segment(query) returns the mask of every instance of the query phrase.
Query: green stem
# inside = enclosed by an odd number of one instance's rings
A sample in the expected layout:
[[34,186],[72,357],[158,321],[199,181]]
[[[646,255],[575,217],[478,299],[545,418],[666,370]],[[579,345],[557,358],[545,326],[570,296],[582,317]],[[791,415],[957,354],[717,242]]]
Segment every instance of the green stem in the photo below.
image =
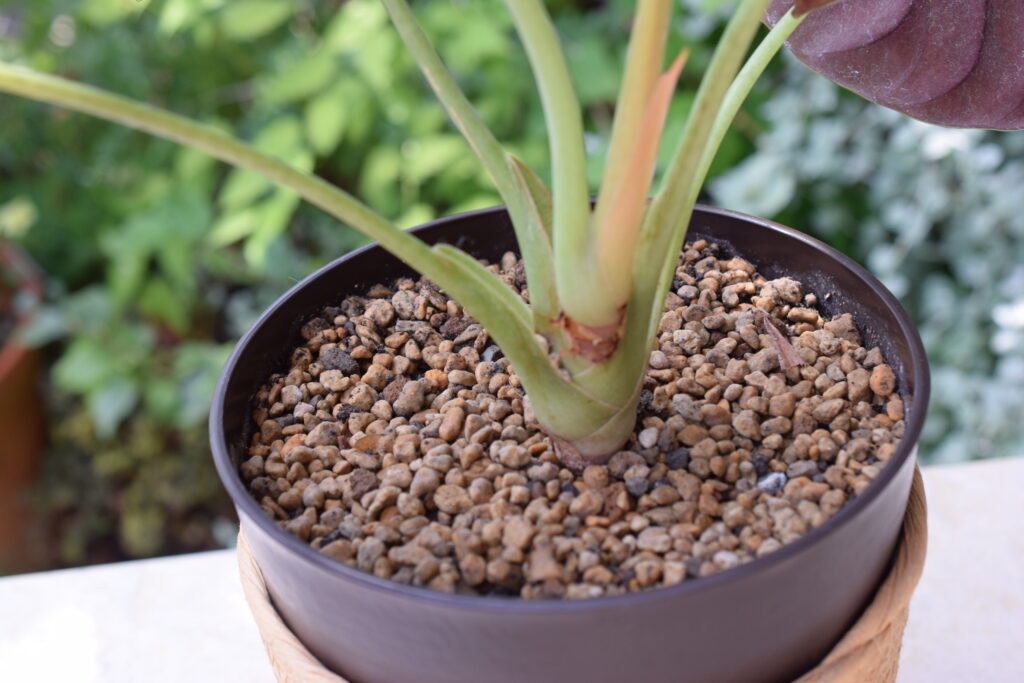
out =
[[593,294],[610,298],[616,307],[621,307],[628,301],[634,263],[623,255],[633,253],[646,208],[644,204],[636,205],[636,212],[623,217],[624,204],[632,206],[633,202],[623,200],[623,187],[637,187],[635,194],[642,202],[647,199],[653,174],[653,164],[640,168],[636,168],[636,150],[652,137],[651,154],[655,154],[661,130],[645,130],[647,115],[662,69],[672,4],[669,0],[639,0],[631,31],[624,74],[616,104],[607,157],[593,215],[594,257],[602,276]]
[[697,196],[715,154],[730,124],[761,73],[802,19],[789,13],[770,31],[740,70],[739,61],[745,53],[757,29],[766,0],[748,0],[734,16],[717,48],[704,80],[670,173],[649,212],[644,239],[637,257],[650,259],[647,263],[663,263],[660,268],[638,269],[634,282],[634,292],[628,309],[624,336],[617,354],[606,364],[573,377],[583,388],[599,398],[624,394],[635,390],[643,376],[650,351],[654,343],[670,284]]
[[5,92],[83,112],[195,148],[227,163],[254,171],[285,187],[376,241],[414,268],[433,278],[436,274],[445,277],[438,260],[421,240],[398,228],[347,193],[317,177],[299,170],[280,160],[257,150],[211,126],[198,123],[185,117],[85,85],[0,62],[0,92]]
[[[748,10],[747,25],[737,28],[738,43],[728,43],[725,36],[719,45],[706,81],[715,69],[719,50],[731,44],[732,50],[727,50],[722,60],[723,68],[732,78],[722,80],[729,83],[728,88],[719,86],[709,90],[708,106],[702,106],[700,91],[691,119],[695,116],[699,119],[693,129],[698,144],[680,146],[686,149],[685,172],[669,178],[652,205],[650,218],[652,226],[662,225],[650,235],[650,254],[662,254],[663,262],[656,285],[654,303],[648,322],[648,338],[653,342],[664,301],[686,233],[695,203],[715,155],[736,114],[767,65],[806,15],[796,17],[790,12],[768,33],[738,72],[736,54],[744,55],[769,1],[763,0],[749,0],[739,11]],[[674,213],[671,207],[680,205]]]
[[521,251],[531,292],[531,303],[540,315],[554,318],[559,308],[554,289],[554,270],[551,253],[551,240],[545,224],[535,221],[528,205],[529,197],[522,193],[518,178],[504,150],[464,94],[434,48],[405,0],[382,0],[399,35],[418,64],[427,81],[455,124],[488,172],[508,209]]
[[792,33],[808,14],[805,13],[795,17],[792,10],[784,15],[769,32],[750,56],[728,89],[718,110],[695,173],[691,181],[687,199],[689,206],[695,204],[712,163],[722,142],[732,123],[756,82]]
[[642,335],[649,341],[653,339],[693,208],[690,190],[698,174],[699,164],[704,155],[711,131],[729,87],[740,68],[770,0],[743,0],[729,21],[699,87],[680,142],[675,151],[660,190],[651,203],[645,222],[636,256],[633,294],[627,319],[627,334]]
[[650,97],[662,69],[672,3],[665,0],[639,0],[630,36],[623,79],[616,103],[605,168],[595,208],[595,224],[601,224],[600,217],[608,212],[616,190],[623,182],[629,166],[628,162],[636,141],[642,133],[644,113],[649,105]]
[[553,188],[553,240],[557,289],[563,310],[589,324],[602,324],[585,320],[592,297],[586,295],[577,274],[589,262],[588,225],[590,211],[583,138],[582,118],[579,105],[556,31],[540,0],[506,0],[527,53],[540,92],[549,139],[552,166]]
[[451,247],[431,248],[411,234],[401,231],[342,190],[258,151],[212,127],[98,89],[0,62],[0,91],[87,113],[201,150],[218,159],[259,173],[294,192],[367,235],[444,289],[486,328],[508,357],[532,399],[538,419],[553,434],[580,445],[581,451],[590,454],[596,449],[614,449],[603,436],[609,426],[622,421],[622,402],[608,403],[593,397],[561,375],[535,337],[527,307],[516,295],[477,262]]
[[518,190],[506,162],[504,150],[487,127],[455,81],[427,37],[408,4],[405,0],[382,0],[392,22],[409,51],[415,59],[433,91],[445,107],[456,125],[485,167],[506,204],[512,205]]

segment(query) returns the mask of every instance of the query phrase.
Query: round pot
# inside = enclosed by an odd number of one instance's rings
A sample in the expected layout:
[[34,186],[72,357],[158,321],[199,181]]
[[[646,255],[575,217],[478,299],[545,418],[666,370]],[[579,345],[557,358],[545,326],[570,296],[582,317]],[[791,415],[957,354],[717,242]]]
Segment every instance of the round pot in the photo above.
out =
[[[287,369],[290,350],[301,344],[300,326],[325,306],[412,271],[377,245],[370,245],[337,260],[300,283],[268,309],[239,343],[223,370],[210,415],[212,449],[219,474],[237,509],[241,523],[275,605],[288,626],[321,661],[353,682],[554,681],[618,682],[623,681],[788,681],[815,665],[865,607],[889,563],[907,503],[929,389],[928,367],[922,343],[905,311],[885,287],[851,259],[804,234],[767,221],[719,209],[697,207],[689,233],[727,244],[768,277],[792,275],[817,295],[827,313],[849,312],[856,318],[866,345],[878,345],[897,374],[906,409],[906,432],[897,451],[870,488],[824,524],[767,557],[703,579],[629,595],[578,601],[538,601],[443,594],[379,579],[325,557],[277,526],[250,496],[237,470],[252,431],[252,398],[270,375]],[[438,220],[415,230],[426,242],[450,242],[481,258],[496,260],[516,244],[505,210],[491,209]]]
[[[3,444],[0,448],[0,465],[4,474],[0,477],[0,570],[26,570],[32,567],[32,559],[26,553],[26,527],[29,517],[28,492],[36,477],[44,441],[44,409],[38,385],[39,352],[22,347],[17,341],[17,325],[9,338],[0,341],[0,432],[3,436]],[[42,285],[37,272],[24,254],[10,244],[0,243],[0,268],[11,268],[18,278],[14,290],[0,302],[0,310],[8,311],[15,293],[24,292],[37,297],[42,295]]]

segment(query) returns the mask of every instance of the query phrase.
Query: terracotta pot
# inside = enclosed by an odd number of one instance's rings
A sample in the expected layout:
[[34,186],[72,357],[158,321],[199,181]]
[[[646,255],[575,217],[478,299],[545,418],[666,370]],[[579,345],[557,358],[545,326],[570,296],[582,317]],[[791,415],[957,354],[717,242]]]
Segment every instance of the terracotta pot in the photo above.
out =
[[[38,385],[39,352],[25,348],[16,342],[17,327],[10,337],[0,344],[0,445],[0,558],[0,570],[26,570],[31,568],[31,554],[25,551],[28,542],[26,527],[29,517],[28,493],[35,480],[44,442],[44,410]],[[37,272],[22,252],[8,244],[0,243],[0,267],[12,268],[18,277],[17,289],[38,296],[42,295],[42,285]]]
[[[766,277],[793,276],[818,295],[827,313],[852,312],[868,345],[878,345],[896,372],[907,409],[905,434],[894,456],[871,486],[826,523],[769,556],[707,578],[634,594],[581,601],[539,601],[443,594],[380,579],[327,558],[283,530],[260,510],[237,472],[252,430],[252,398],[270,374],[288,368],[289,351],[301,343],[301,323],[347,295],[411,272],[375,244],[343,257],[307,278],[266,311],[238,345],[223,371],[210,416],[211,443],[218,472],[238,511],[242,526],[277,611],[306,647],[327,666],[352,681],[420,682],[485,681],[489,683],[531,681],[642,682],[790,681],[819,662],[863,610],[890,563],[908,498],[929,392],[928,364],[918,335],[898,300],[852,259],[801,233],[761,219],[699,206],[689,232],[724,244],[754,263]],[[494,260],[516,244],[504,209],[494,209],[442,219],[416,230],[426,242],[451,242],[475,255]]]

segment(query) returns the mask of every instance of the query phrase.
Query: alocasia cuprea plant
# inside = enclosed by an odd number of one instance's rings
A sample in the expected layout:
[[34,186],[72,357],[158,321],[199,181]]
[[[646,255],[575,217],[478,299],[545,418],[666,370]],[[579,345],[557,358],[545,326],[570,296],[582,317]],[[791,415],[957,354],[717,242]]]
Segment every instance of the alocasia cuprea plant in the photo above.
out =
[[[732,120],[760,73],[792,33],[796,53],[813,67],[888,106],[942,122],[1011,127],[1020,114],[1021,60],[991,58],[991,32],[970,32],[975,23],[943,20],[953,10],[925,1],[844,0],[740,1],[709,63],[682,134],[658,189],[649,200],[654,165],[668,104],[687,55],[679,55],[664,69],[671,0],[639,0],[614,121],[605,173],[593,207],[586,180],[582,117],[558,37],[541,0],[506,0],[537,80],[548,129],[552,169],[551,189],[534,172],[504,150],[483,123],[424,34],[406,0],[383,0],[393,23],[450,116],[490,174],[508,208],[525,265],[529,294],[528,304],[467,253],[447,244],[431,247],[398,228],[337,187],[256,150],[214,128],[100,90],[6,64],[0,64],[0,90],[93,114],[195,147],[229,163],[261,173],[372,238],[447,291],[486,328],[505,353],[522,382],[539,423],[555,439],[564,462],[573,466],[605,460],[625,443],[634,429],[642,380],[695,201],[715,153]],[[1016,84],[1016,111],[1008,104],[995,115],[989,102],[1010,103],[1012,96],[992,93],[1001,84]],[[989,9],[1019,28],[1008,0],[992,0]],[[985,2],[960,2],[971,21],[987,18]],[[766,13],[772,28],[748,57],[748,50]],[[1020,42],[1021,31],[1003,37],[1000,47]],[[801,32],[793,34],[807,15],[810,19]]]

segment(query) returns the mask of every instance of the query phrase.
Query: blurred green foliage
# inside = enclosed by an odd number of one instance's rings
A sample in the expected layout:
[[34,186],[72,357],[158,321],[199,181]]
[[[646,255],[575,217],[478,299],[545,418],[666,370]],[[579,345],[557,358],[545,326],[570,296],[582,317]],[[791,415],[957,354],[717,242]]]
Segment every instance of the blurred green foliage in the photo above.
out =
[[[49,515],[54,561],[69,564],[210,547],[230,541],[230,509],[215,479],[206,444],[205,423],[215,379],[232,343],[273,299],[312,270],[363,242],[360,236],[249,172],[228,169],[199,154],[92,118],[5,97],[0,108],[0,231],[24,243],[49,276],[49,297],[25,339],[51,350],[48,390],[52,437],[39,504]],[[230,130],[261,148],[350,190],[402,226],[413,226],[441,215],[497,204],[498,197],[472,154],[437,105],[376,0],[15,0],[0,7],[0,57],[157,104]],[[530,71],[501,0],[420,0],[415,10],[486,122],[518,156],[546,175],[546,136]],[[634,3],[560,1],[548,3],[563,34],[588,123],[589,176],[597,187]],[[672,109],[666,139],[676,138],[723,15],[716,0],[689,0],[698,20],[678,18],[670,48],[691,47],[692,55]],[[725,169],[754,149],[748,131],[730,133],[714,171]]]

